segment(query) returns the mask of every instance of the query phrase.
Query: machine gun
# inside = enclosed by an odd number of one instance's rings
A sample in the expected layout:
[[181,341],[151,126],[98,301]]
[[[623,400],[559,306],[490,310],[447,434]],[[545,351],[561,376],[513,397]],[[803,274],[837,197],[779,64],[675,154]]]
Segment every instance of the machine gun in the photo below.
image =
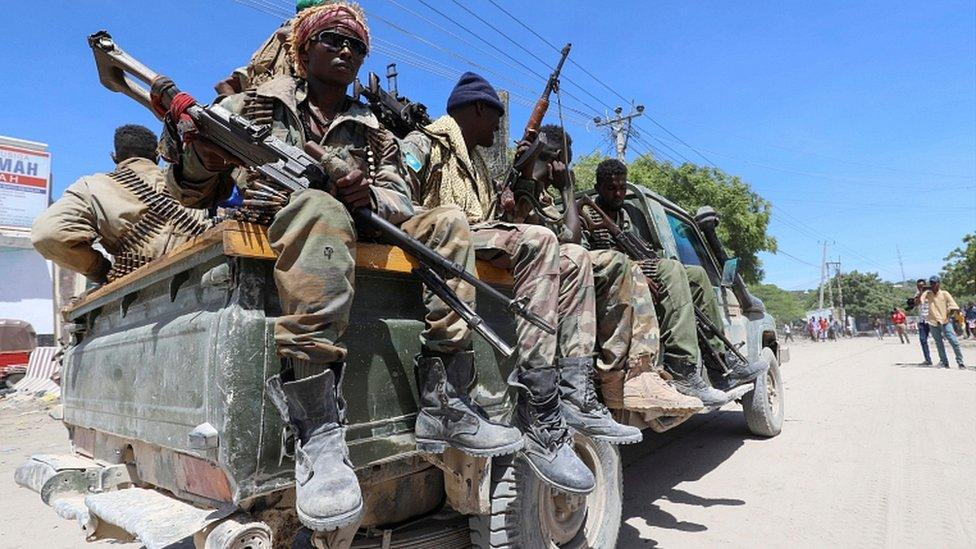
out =
[[536,156],[542,143],[538,138],[540,127],[549,107],[551,94],[559,91],[559,75],[571,49],[571,44],[567,43],[561,51],[561,57],[556,67],[549,77],[545,88],[536,103],[524,129],[522,140],[532,143],[529,147],[515,158],[502,189],[500,198],[502,209],[510,214],[515,209],[515,200],[514,187],[520,177],[531,178],[532,161]]
[[412,131],[431,123],[425,104],[411,101],[405,97],[398,95],[396,83],[397,72],[395,63],[387,66],[387,76],[390,90],[386,91],[381,87],[378,75],[370,71],[366,85],[364,87],[358,79],[354,82],[352,95],[365,97],[368,101],[370,108],[384,126],[399,138],[403,138]]
[[[639,236],[632,233],[623,231],[588,195],[583,195],[576,204],[580,217],[587,229],[591,231],[604,230],[608,232],[614,244],[630,258],[638,262],[660,259],[660,257],[650,244]],[[706,342],[709,337],[718,337],[730,351],[737,355],[743,362],[749,362],[738,349],[708,317],[699,307],[693,305],[700,347],[704,349],[712,360],[716,364],[723,370],[723,375],[728,376],[730,371],[721,355]],[[664,291],[651,278],[645,271],[646,276],[655,299],[660,299]],[[584,206],[597,214],[598,219],[594,219],[583,211]]]
[[[312,155],[273,136],[269,127],[256,125],[218,105],[203,106],[179,90],[169,79],[154,72],[120,49],[106,31],[100,31],[87,38],[93,51],[101,82],[107,88],[127,95],[153,111],[159,118],[175,126],[182,132],[193,132],[213,143],[242,162],[247,169],[264,177],[276,193],[284,195],[310,188],[331,190],[333,179]],[[527,298],[511,299],[466,271],[464,267],[441,256],[388,221],[376,215],[369,208],[356,208],[351,213],[356,221],[376,231],[393,244],[400,247],[421,264],[414,271],[421,280],[503,355],[510,356],[514,351],[474,311],[460,300],[444,282],[444,278],[460,278],[491,299],[502,303],[509,312],[518,315],[552,335],[556,329],[538,315],[529,310]],[[181,108],[180,120],[172,120],[168,112],[175,101]],[[159,91],[154,97],[139,81]]]

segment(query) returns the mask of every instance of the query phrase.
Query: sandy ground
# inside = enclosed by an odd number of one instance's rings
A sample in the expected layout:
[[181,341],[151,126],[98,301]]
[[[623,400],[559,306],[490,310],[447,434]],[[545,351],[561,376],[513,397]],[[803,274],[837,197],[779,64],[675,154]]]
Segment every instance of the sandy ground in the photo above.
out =
[[[917,367],[920,354],[917,344],[901,345],[893,340],[857,339],[824,344],[801,342],[792,346],[793,360],[782,368],[786,392],[786,423],[782,435],[768,441],[748,435],[741,412],[734,407],[694,418],[671,433],[649,436],[647,441],[624,451],[625,498],[619,548],[669,547],[976,547],[976,372]],[[0,548],[86,548],[77,525],[60,519],[33,493],[13,485],[13,471],[29,454],[67,451],[65,430],[37,406],[0,402]],[[976,343],[963,342],[970,366],[976,365]],[[134,547],[139,545],[101,543],[97,546]]]

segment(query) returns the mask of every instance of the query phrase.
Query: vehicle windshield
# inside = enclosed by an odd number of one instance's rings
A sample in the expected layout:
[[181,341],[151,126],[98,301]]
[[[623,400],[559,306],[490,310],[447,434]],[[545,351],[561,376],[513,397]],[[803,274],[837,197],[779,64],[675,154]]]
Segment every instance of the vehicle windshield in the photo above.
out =
[[667,211],[667,219],[675,240],[680,261],[687,265],[696,265],[704,267],[711,273],[712,269],[710,263],[707,259],[709,257],[704,245],[698,237],[692,226],[672,213]]

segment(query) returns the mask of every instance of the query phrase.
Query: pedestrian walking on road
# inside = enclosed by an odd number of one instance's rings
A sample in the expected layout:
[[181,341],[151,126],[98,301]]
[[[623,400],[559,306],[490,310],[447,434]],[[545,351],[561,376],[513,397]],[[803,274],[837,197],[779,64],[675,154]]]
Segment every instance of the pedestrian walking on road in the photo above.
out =
[[897,334],[901,343],[905,344],[909,343],[909,340],[906,328],[906,316],[900,309],[894,308],[891,312],[891,318],[895,331]]
[[819,320],[819,337],[821,341],[826,341],[828,333],[828,323],[825,318],[821,317]]
[[918,331],[920,344],[923,354],[923,365],[932,365],[928,341],[930,332],[930,328],[927,322],[929,305],[921,299],[927,288],[925,279],[918,279],[916,282],[917,291],[914,297],[908,300],[908,304],[909,308],[918,308]]
[[876,317],[873,322],[873,326],[874,328],[875,334],[879,340],[883,339],[884,332],[883,323],[880,317]]
[[791,342],[793,341],[791,324],[787,322],[784,326],[784,342]]
[[921,296],[921,301],[928,305],[928,314],[927,321],[935,342],[940,361],[940,366],[948,368],[949,364],[945,348],[945,338],[952,347],[957,366],[965,369],[964,361],[954,329],[952,319],[953,315],[960,309],[949,292],[940,288],[941,279],[937,276],[932,276],[929,280],[929,288]]

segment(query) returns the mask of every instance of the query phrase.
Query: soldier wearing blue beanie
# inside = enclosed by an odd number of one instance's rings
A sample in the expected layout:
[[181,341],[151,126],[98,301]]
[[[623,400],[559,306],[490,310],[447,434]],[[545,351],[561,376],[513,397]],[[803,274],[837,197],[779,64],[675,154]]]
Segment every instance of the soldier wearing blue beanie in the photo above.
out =
[[496,109],[500,115],[504,114],[504,107],[495,90],[487,80],[474,72],[465,72],[457,83],[448,99],[446,111],[450,113],[461,107],[472,103],[483,102]]

